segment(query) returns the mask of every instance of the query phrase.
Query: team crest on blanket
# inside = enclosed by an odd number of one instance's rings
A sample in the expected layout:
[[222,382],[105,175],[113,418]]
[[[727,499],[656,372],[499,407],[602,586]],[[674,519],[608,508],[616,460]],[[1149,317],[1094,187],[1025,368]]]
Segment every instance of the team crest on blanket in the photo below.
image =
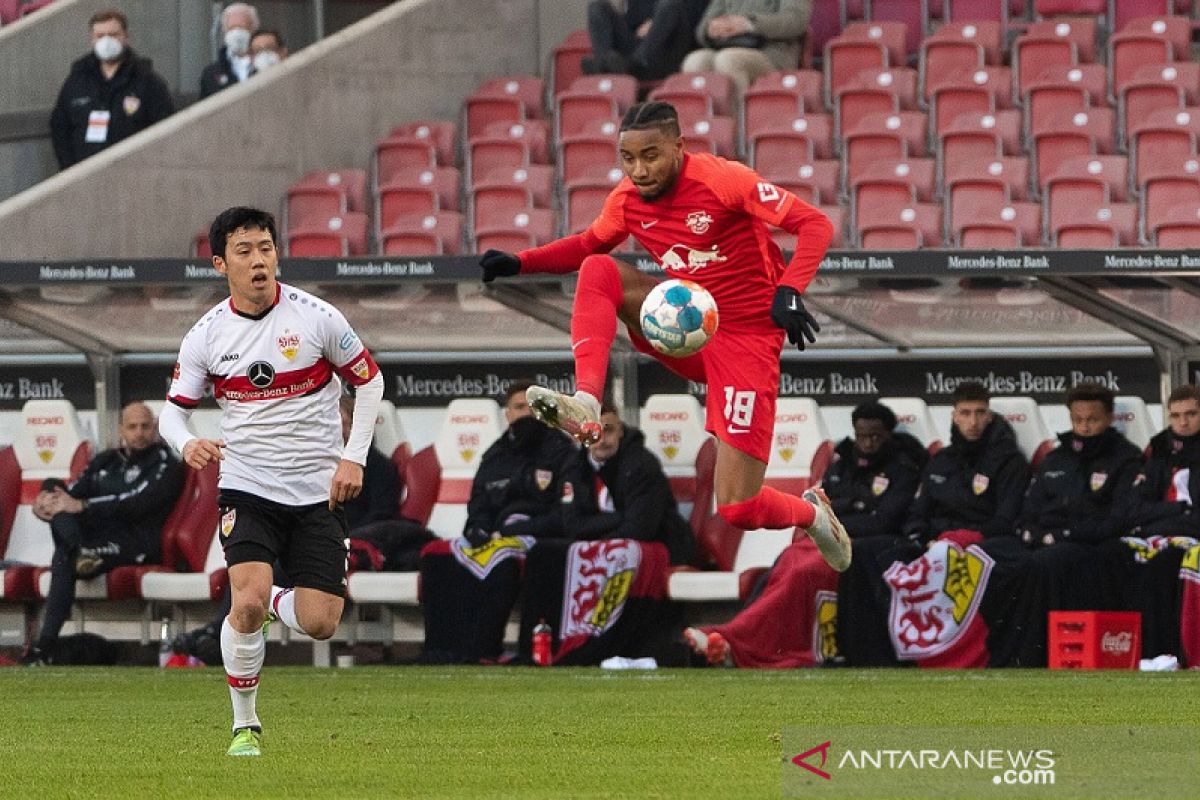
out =
[[968,627],[978,611],[994,561],[989,555],[973,544],[964,550],[951,542],[937,541],[919,559],[907,564],[895,562],[883,575],[891,590],[889,630],[897,656],[902,659],[919,659],[938,655],[951,647]]
[[456,561],[479,579],[484,580],[497,565],[510,558],[523,558],[537,540],[531,536],[516,536],[493,539],[478,547],[472,547],[466,538],[459,538],[451,541],[450,550]]
[[641,545],[634,540],[616,539],[591,542],[578,542],[572,545],[568,553],[564,589],[563,616],[560,635],[564,639],[575,635],[598,636],[611,628],[621,616],[641,560]]

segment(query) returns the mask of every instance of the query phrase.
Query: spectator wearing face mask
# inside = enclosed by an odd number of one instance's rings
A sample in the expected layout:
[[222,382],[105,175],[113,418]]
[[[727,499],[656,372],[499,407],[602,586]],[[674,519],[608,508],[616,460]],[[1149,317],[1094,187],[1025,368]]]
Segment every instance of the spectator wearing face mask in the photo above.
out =
[[146,128],[175,112],[167,83],[154,71],[150,60],[137,56],[129,45],[127,17],[116,9],[96,12],[89,21],[92,52],[75,61],[61,89],[50,119],[51,138],[59,165],[64,169]]
[[250,50],[252,61],[253,73],[257,74],[277,65],[287,58],[288,50],[280,33],[272,29],[259,29],[254,32],[250,41]]
[[200,98],[203,99],[231,85],[245,81],[253,72],[251,49],[252,32],[259,29],[259,16],[254,6],[241,2],[229,4],[221,13],[221,29],[223,37],[223,45],[216,61],[204,68],[200,80]]

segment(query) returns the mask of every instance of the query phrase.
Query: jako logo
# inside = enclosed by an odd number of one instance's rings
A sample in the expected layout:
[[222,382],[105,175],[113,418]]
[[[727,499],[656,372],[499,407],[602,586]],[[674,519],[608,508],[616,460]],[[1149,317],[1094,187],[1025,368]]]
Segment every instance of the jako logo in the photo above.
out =
[[[796,756],[792,760],[793,763],[802,768],[807,770],[820,777],[827,780],[831,779],[831,774],[818,767],[824,767],[828,757],[828,751],[831,745],[831,740],[810,749]],[[820,762],[819,766],[814,766],[805,760],[819,752],[820,754]]]
[[1129,653],[1132,648],[1132,633],[1128,631],[1115,632],[1106,632],[1102,635],[1101,647],[1104,652],[1123,654]]

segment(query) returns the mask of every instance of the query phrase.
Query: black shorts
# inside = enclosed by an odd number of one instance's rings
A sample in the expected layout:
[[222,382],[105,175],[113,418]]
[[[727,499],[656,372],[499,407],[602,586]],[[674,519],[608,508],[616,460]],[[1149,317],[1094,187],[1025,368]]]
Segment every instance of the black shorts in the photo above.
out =
[[274,563],[277,559],[295,586],[310,588],[340,597],[345,595],[349,533],[341,505],[330,511],[327,502],[303,506],[288,506],[237,490],[221,490],[219,497],[220,514],[219,532],[228,565],[251,562]]

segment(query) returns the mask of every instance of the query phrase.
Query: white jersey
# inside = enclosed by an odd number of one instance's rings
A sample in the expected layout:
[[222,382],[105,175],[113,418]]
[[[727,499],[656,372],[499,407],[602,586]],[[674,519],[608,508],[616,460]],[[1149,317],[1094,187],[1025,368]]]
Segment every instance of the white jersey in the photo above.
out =
[[195,324],[183,340],[167,399],[184,409],[195,409],[209,385],[222,411],[221,430],[226,446],[220,468],[220,488],[244,491],[283,504],[296,506],[328,501],[332,477],[342,456],[343,444],[338,403],[342,388],[337,376],[354,385],[364,385],[378,373],[378,367],[342,314],[333,306],[311,294],[281,283],[273,306],[253,317],[236,311],[231,298],[222,301]]

